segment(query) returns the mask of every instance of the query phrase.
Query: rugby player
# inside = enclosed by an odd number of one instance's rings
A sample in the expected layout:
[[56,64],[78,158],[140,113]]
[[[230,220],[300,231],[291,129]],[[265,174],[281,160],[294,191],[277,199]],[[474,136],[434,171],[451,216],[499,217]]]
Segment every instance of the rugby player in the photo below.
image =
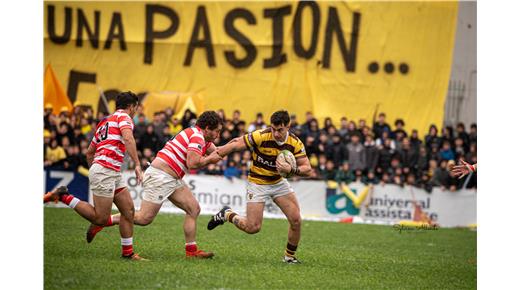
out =
[[[290,124],[289,112],[282,110],[274,113],[271,117],[271,126],[266,129],[262,129],[234,139],[227,144],[217,149],[219,155],[223,157],[233,152],[248,149],[252,150],[252,156],[253,162],[248,175],[247,188],[247,199],[246,216],[240,216],[227,206],[224,207],[210,219],[207,228],[211,230],[227,221],[231,222],[239,229],[250,234],[258,233],[262,227],[263,213],[266,200],[271,198],[279,207],[285,215],[289,223],[288,240],[283,260],[287,263],[300,263],[295,254],[300,240],[301,224],[300,208],[293,189],[285,178],[281,177],[280,172],[305,177],[310,177],[312,170],[303,144],[294,133],[289,132]],[[293,169],[287,162],[277,162],[277,156],[283,150],[288,150],[296,157],[297,167]]]
[[100,121],[87,151],[86,156],[89,167],[89,185],[93,195],[93,207],[87,202],[81,201],[68,192],[67,187],[62,186],[44,195],[44,202],[60,201],[66,204],[80,215],[95,225],[112,225],[111,214],[112,203],[116,204],[121,214],[119,225],[122,249],[122,257],[132,260],[145,260],[133,251],[133,239],[134,205],[128,189],[125,187],[120,170],[126,149],[136,165],[135,172],[138,184],[142,182],[143,174],[140,166],[133,133],[134,125],[132,119],[136,111],[138,103],[138,98],[133,92],[123,92],[116,96],[116,112]]

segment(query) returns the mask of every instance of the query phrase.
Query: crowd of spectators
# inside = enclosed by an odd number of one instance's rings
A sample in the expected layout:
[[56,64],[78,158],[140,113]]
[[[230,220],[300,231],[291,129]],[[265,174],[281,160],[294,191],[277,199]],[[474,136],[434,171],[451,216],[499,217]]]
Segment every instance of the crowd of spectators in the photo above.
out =
[[[291,115],[291,131],[298,136],[304,144],[311,164],[314,169],[312,179],[329,180],[348,183],[357,181],[367,184],[381,184],[414,185],[430,192],[434,186],[439,186],[443,189],[454,191],[463,187],[472,188],[476,187],[476,176],[472,176],[469,180],[455,178],[447,169],[461,157],[470,163],[477,163],[477,125],[472,123],[468,131],[463,123],[457,124],[455,128],[447,126],[439,130],[435,125],[431,125],[428,134],[421,139],[417,130],[406,131],[404,119],[396,119],[392,127],[388,124],[384,113],[380,113],[369,125],[365,119],[350,120],[343,116],[336,127],[330,117],[326,118],[322,127],[309,111],[301,124],[295,115]],[[91,107],[76,106],[71,113],[64,107],[59,115],[52,114],[52,107],[46,104],[44,114],[44,165],[72,170],[84,169],[88,168],[85,155],[98,121],[106,116],[101,111],[95,116]],[[150,121],[144,114],[141,104],[134,118],[135,127],[134,131],[141,167],[146,168],[156,154],[172,136],[195,123],[197,115],[187,109],[180,120],[174,117],[174,111],[170,108],[155,113]],[[224,121],[224,127],[219,138],[214,142],[218,146],[224,145],[232,139],[258,129],[266,128],[267,124],[262,113],[258,113],[252,122],[247,122],[241,118],[241,111],[235,110],[229,119],[222,110],[218,110],[219,114]],[[219,163],[210,165],[206,168],[191,173],[195,174],[222,175],[228,177],[246,178],[249,165],[251,161],[251,152],[247,150],[231,154]],[[131,169],[135,166],[129,158],[125,158],[123,169]]]

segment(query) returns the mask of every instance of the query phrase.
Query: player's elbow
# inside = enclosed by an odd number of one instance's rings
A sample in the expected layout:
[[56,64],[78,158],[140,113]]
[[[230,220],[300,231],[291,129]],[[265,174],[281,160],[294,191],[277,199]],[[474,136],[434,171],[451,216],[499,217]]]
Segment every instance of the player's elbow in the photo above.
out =
[[200,168],[200,160],[192,160],[188,159],[186,164],[188,168],[188,169],[193,170],[191,169],[196,169]]

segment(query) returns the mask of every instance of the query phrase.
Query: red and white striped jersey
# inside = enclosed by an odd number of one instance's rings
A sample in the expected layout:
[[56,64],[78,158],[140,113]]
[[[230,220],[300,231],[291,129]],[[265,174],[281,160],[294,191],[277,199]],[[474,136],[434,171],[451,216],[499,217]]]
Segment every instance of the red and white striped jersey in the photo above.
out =
[[121,132],[122,129],[127,128],[133,131],[134,125],[131,117],[122,110],[118,110],[111,115],[101,120],[97,126],[94,136],[91,143],[95,146],[96,150],[93,162],[101,165],[105,167],[119,172],[121,167],[126,149]]
[[212,142],[205,142],[204,137],[200,128],[196,126],[183,130],[175,136],[170,139],[165,145],[163,149],[158,152],[157,157],[165,162],[175,171],[179,178],[181,178],[188,172],[187,161],[187,151],[193,151],[202,156],[205,154],[207,149],[211,146]]

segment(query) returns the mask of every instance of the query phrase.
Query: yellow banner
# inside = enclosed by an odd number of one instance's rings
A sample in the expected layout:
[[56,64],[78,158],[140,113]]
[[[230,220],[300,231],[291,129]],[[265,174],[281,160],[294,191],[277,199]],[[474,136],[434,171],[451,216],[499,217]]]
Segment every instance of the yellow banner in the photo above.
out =
[[406,130],[418,129],[422,135],[431,123],[441,125],[450,71],[457,13],[457,2],[292,2],[145,2],[60,2],[46,1],[44,7],[44,63],[52,65],[60,82],[67,85],[67,94],[73,103],[92,104],[95,110],[105,108],[99,96],[102,91],[111,104],[117,91],[130,90],[140,94],[173,92],[177,94],[198,96],[206,109],[224,109],[227,115],[240,108],[245,119],[252,120],[258,111],[268,115],[282,107],[295,114],[302,123],[306,111],[312,111],[321,120],[327,116],[331,116],[337,126],[342,115],[354,120],[364,118],[370,122],[377,103],[390,122],[401,117],[407,122]]

